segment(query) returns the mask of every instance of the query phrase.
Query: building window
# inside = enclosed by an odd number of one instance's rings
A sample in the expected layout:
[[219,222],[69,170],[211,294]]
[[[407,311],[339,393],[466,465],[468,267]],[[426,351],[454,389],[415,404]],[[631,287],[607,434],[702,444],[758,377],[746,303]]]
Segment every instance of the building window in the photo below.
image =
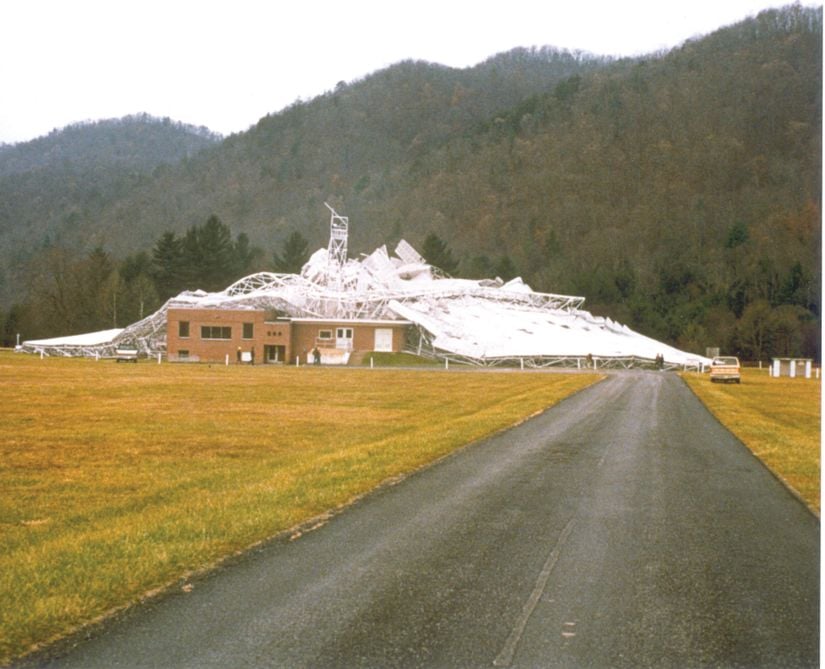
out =
[[243,339],[252,339],[254,335],[254,324],[245,322],[243,325]]
[[178,359],[181,360],[188,359],[189,357],[189,351],[187,350],[179,350],[178,353]]
[[178,325],[179,325],[178,330],[178,336],[181,338],[188,338],[190,335],[190,323],[187,321],[180,321]]
[[231,327],[227,326],[201,326],[201,339],[216,339],[227,340],[231,339]]
[[319,330],[318,335],[318,339],[321,340],[331,340],[333,337],[332,330]]

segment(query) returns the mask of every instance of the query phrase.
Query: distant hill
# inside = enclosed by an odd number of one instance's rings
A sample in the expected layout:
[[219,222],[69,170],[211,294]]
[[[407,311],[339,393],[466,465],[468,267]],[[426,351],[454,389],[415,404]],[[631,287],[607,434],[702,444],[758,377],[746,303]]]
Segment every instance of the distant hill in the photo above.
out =
[[205,128],[191,126],[165,119],[160,119],[144,114],[120,118],[75,124],[28,142],[10,145],[0,145],[0,177],[48,169],[61,169],[70,164],[77,170],[96,170],[120,166],[133,170],[149,171],[161,164],[174,163],[220,141],[221,137]]
[[71,156],[52,167],[3,168],[7,147],[0,149],[0,248],[6,250],[3,304],[19,294],[28,259],[45,245],[102,246],[116,258],[148,250],[166,230],[180,234],[214,215],[270,254],[296,229],[316,248],[327,241],[325,200],[350,217],[353,254],[402,237],[419,246],[430,232],[440,236],[460,261],[458,274],[520,273],[535,289],[586,295],[591,308],[686,349],[702,351],[707,344],[763,351],[762,343],[750,339],[763,304],[774,314],[780,308],[790,347],[819,350],[815,326],[820,315],[822,10],[795,6],[767,12],[664,53],[644,58],[618,60],[552,49],[515,49],[462,71],[425,62],[403,62],[262,119],[248,131],[217,142],[207,135],[199,152],[186,150],[175,160],[115,169],[93,181]]
[[[373,173],[380,173],[409,159],[412,151],[425,152],[537,91],[546,90],[572,72],[594,69],[602,60],[546,49],[502,54],[470,70],[456,70],[426,63],[404,62],[307,103],[298,104],[279,114],[265,117],[249,132],[232,136],[207,154],[196,155],[198,150],[215,143],[215,137],[185,126],[143,117],[72,127],[26,144],[0,149],[0,241],[3,248],[39,247],[47,238],[50,243],[102,244],[121,255],[144,247],[166,229],[181,231],[217,212],[235,229],[246,231],[259,242],[277,243],[294,226],[316,219],[328,190],[315,199],[308,193],[321,178],[331,182],[354,174],[363,186]],[[323,230],[309,236],[320,242]]]
[[[90,227],[81,227],[80,222],[98,220],[107,204],[125,196],[144,180],[151,178],[153,171],[179,162],[217,144],[221,138],[208,130],[142,114],[121,118],[73,125],[29,142],[0,146],[0,304],[7,303],[10,297],[18,298],[26,262],[36,250],[54,243],[85,250],[100,236],[92,234]],[[102,221],[95,228],[99,230],[107,225]],[[112,229],[111,238],[118,234]]]

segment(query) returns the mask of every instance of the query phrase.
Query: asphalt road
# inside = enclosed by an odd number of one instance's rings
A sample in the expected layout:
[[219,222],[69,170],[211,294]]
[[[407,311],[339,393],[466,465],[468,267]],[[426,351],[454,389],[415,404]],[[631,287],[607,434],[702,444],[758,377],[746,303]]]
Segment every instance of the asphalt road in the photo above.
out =
[[372,495],[296,541],[276,540],[174,595],[135,609],[52,660],[38,658],[38,666],[95,668],[138,667],[314,667],[819,667],[819,522],[712,418],[677,377],[666,373],[619,373],[514,429],[466,449],[431,468]]

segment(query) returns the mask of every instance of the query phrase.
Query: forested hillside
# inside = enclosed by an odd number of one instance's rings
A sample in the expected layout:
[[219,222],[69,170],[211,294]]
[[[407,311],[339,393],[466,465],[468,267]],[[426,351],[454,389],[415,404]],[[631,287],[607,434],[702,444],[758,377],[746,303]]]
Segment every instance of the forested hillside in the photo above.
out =
[[0,145],[0,305],[18,297],[27,273],[27,262],[40,248],[56,245],[69,249],[88,250],[105,238],[116,239],[117,230],[106,230],[102,221],[96,226],[99,231],[96,241],[89,238],[88,224],[98,219],[107,204],[125,196],[164,165],[173,165],[218,142],[221,138],[204,128],[197,128],[143,114],[130,117],[77,124],[32,141],[15,145]]
[[[536,289],[585,295],[588,308],[692,351],[715,345],[754,358],[780,353],[820,354],[822,10],[795,6],[766,13],[664,53],[641,59],[619,60],[545,49],[518,49],[462,71],[420,62],[404,62],[263,119],[254,127],[201,151],[140,168],[91,189],[72,180],[73,158],[63,157],[63,176],[33,162],[14,173],[2,165],[11,147],[0,147],[0,244],[14,255],[3,258],[7,280],[2,294],[19,302],[6,324],[7,334],[26,325],[31,335],[60,334],[67,320],[48,316],[57,255],[66,272],[105,255],[111,272],[128,266],[127,277],[141,276],[159,302],[169,289],[159,285],[161,241],[182,243],[215,216],[234,249],[233,272],[272,267],[288,238],[316,248],[326,243],[326,200],[351,219],[351,252],[365,251],[403,237],[422,249],[426,237],[444,242],[458,262],[457,275],[520,275]],[[71,326],[111,326],[96,319]],[[22,300],[24,286],[38,292]]]
[[529,98],[508,113],[497,116],[481,130],[431,152],[399,191],[394,207],[415,230],[431,229],[462,252],[462,271],[484,273],[505,254],[533,287],[588,296],[588,307],[691,350],[702,351],[709,342],[754,358],[774,351],[815,350],[819,331],[821,259],[821,13],[792,10],[762,14],[758,19],[689,44],[659,59],[619,64],[587,77],[572,77],[551,92]]
[[0,145],[0,176],[61,168],[68,163],[80,170],[98,170],[104,167],[123,166],[135,171],[149,171],[161,164],[178,163],[182,157],[193,155],[203,148],[217,142],[222,138],[206,128],[190,126],[165,119],[158,119],[145,114],[76,124],[29,142],[12,145]]

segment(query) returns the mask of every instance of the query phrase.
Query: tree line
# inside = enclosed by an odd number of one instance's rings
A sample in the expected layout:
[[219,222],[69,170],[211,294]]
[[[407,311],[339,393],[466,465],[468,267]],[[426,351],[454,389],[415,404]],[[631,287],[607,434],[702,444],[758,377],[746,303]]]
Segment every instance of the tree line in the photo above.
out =
[[233,238],[231,229],[213,214],[201,225],[192,226],[181,236],[168,230],[157,239],[151,249],[138,252],[118,261],[100,245],[85,255],[53,244],[44,249],[29,262],[26,298],[0,313],[0,345],[14,346],[20,333],[25,340],[75,334],[127,326],[152,314],[167,300],[185,290],[221,291],[243,276],[258,271],[298,273],[309,257],[307,241],[298,230],[288,236],[280,250],[272,252],[268,258],[263,248],[250,244],[246,233],[239,233]]
[[[213,215],[202,225],[190,227],[182,237],[166,231],[155,242],[151,251],[142,251],[117,261],[100,246],[83,256],[55,246],[43,250],[32,263],[27,299],[0,313],[0,343],[13,347],[20,332],[27,339],[80,333],[127,326],[153,313],[168,299],[186,290],[220,291],[238,279],[258,270],[298,274],[309,257],[309,244],[300,231],[294,230],[268,258],[264,249],[250,244],[244,232],[232,237],[230,228]],[[818,290],[800,263],[795,263],[784,277],[768,272],[763,292],[748,296],[744,280],[742,291],[697,299],[687,298],[685,288],[702,293],[700,270],[678,264],[661,271],[658,288],[651,294],[641,293],[634,268],[627,263],[612,274],[595,269],[590,274],[590,285],[580,293],[597,306],[596,314],[628,315],[643,323],[659,325],[657,334],[643,327],[641,332],[683,345],[693,336],[697,343],[687,349],[704,354],[701,343],[708,341],[702,324],[710,321],[722,337],[716,340],[724,352],[735,352],[749,360],[765,360],[773,356],[817,356],[819,341],[818,322],[813,313]],[[521,274],[507,254],[495,260],[477,255],[462,263],[448,243],[431,231],[420,248],[426,261],[447,275],[478,279],[497,277],[506,281]],[[749,241],[746,227],[733,226],[726,241],[732,267],[737,264],[737,249]]]
[[[711,345],[729,353],[735,353],[747,360],[766,360],[775,356],[806,356],[820,360],[820,292],[814,276],[799,262],[794,262],[784,274],[767,262],[743,263],[749,238],[746,225],[736,224],[729,230],[725,244],[732,280],[725,291],[710,286],[701,266],[690,266],[680,262],[661,267],[653,286],[643,286],[633,265],[625,260],[613,268],[593,267],[572,279],[572,292],[588,299],[584,307],[600,315],[608,315],[649,335],[701,354]],[[450,275],[472,278],[497,278],[506,281],[523,274],[507,254],[494,261],[487,256],[467,256],[460,262],[446,242],[431,232],[425,239],[422,252],[427,261]],[[817,211],[811,210],[809,225],[816,225]]]

